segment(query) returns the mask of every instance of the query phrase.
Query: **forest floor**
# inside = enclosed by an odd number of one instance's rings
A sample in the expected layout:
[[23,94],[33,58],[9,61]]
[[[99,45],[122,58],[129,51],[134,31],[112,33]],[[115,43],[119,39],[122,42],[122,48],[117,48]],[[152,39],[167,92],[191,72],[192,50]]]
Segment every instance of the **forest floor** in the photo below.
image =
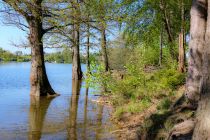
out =
[[[116,123],[118,129],[111,132],[111,133],[116,135],[120,140],[130,140],[147,139],[151,140],[160,139],[167,139],[172,130],[175,125],[186,120],[188,120],[194,116],[194,111],[186,109],[179,109],[179,106],[175,109],[172,107],[170,109],[166,110],[159,110],[158,111],[157,106],[159,102],[157,99],[152,101],[152,103],[149,108],[144,111],[145,112],[137,113],[125,113],[118,119],[112,117],[112,121]],[[181,86],[181,87],[177,89],[176,94],[172,100],[173,101],[171,105],[172,106],[177,106],[177,105],[174,104],[183,104],[179,101],[183,96],[184,90],[185,90],[184,86]],[[103,104],[110,106],[114,109],[116,108],[109,103],[111,97],[109,96],[100,96],[100,98],[96,101],[95,102]],[[192,137],[188,136],[184,138],[186,139],[190,139]]]

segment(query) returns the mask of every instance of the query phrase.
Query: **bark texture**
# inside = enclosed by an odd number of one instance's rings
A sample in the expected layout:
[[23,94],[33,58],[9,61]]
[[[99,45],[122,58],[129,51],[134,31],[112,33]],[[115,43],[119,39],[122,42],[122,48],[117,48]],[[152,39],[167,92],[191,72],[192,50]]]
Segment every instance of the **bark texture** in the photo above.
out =
[[[196,118],[196,124],[193,135],[193,140],[209,140],[210,138],[210,18],[208,15],[207,20],[206,30],[205,37],[205,45],[203,59],[203,76],[201,86],[201,91],[200,98],[197,111]],[[210,13],[210,2],[208,1],[209,2],[205,3],[207,6],[207,12]]]
[[52,95],[56,94],[52,88],[50,84],[47,76],[46,71],[44,60],[43,44],[42,39],[43,36],[42,31],[42,22],[38,19],[32,19],[27,22],[29,22],[30,32],[29,39],[31,47],[31,72],[30,76],[31,90],[31,95],[36,96],[41,96]]
[[190,25],[191,23],[190,32],[190,37],[191,39],[189,45],[189,54],[188,71],[188,75],[186,83],[186,97],[193,103],[195,103],[199,101],[200,95],[202,79],[202,75],[203,55],[205,47],[205,41],[206,23],[206,19],[207,15],[206,6],[207,3],[206,0],[193,0],[193,2],[191,10],[191,18]]
[[73,25],[75,26],[74,37],[73,36],[74,40],[74,43],[72,55],[73,55],[72,70],[72,79],[75,80],[81,80],[82,78],[82,73],[80,61],[80,38],[79,25],[75,25],[77,24]]

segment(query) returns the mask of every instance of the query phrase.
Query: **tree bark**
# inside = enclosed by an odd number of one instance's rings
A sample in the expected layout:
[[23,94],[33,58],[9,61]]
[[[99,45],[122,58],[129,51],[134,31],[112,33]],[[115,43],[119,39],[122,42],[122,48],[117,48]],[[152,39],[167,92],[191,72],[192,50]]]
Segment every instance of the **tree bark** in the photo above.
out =
[[104,27],[102,25],[101,32],[101,46],[102,56],[102,60],[105,72],[109,71],[108,57],[107,52],[107,48],[106,35],[106,31]]
[[189,43],[189,55],[188,74],[186,84],[186,91],[185,93],[187,98],[193,103],[197,103],[199,99],[200,95],[201,87],[202,73],[203,57],[205,42],[206,22],[207,13],[206,8],[206,0],[194,0],[192,5],[191,12],[191,17],[190,26],[191,24],[190,31],[190,37],[191,39]]
[[46,72],[44,60],[43,44],[42,39],[43,35],[42,28],[42,22],[38,19],[40,18],[33,18],[28,21],[29,25],[30,31],[29,39],[31,47],[31,72],[30,76],[31,90],[30,94],[33,96],[39,96],[54,95],[56,94],[54,90],[52,88],[49,82]]
[[73,60],[72,65],[72,79],[75,80],[81,80],[83,75],[82,73],[80,59],[80,5],[78,4],[79,2],[80,1],[76,0],[74,4],[74,1],[72,7],[73,5],[74,9],[75,15],[73,15],[73,19],[75,23],[74,22],[73,29],[73,33],[72,31],[73,35],[72,37],[73,39],[73,46],[72,57],[73,55],[72,62]]
[[[203,62],[203,74],[201,86],[201,93],[197,111],[196,118],[196,123],[193,135],[193,140],[197,140],[200,139],[205,140],[210,139],[210,98],[210,46],[209,48],[210,42],[210,18],[209,16],[205,16],[207,17],[207,21],[206,28],[204,49]],[[205,5],[203,6],[207,5],[207,10],[209,15],[210,11],[210,3],[205,1],[201,4]],[[200,26],[199,24],[198,26]]]
[[185,20],[184,13],[184,5],[183,0],[181,0],[181,22],[182,20],[181,27],[181,31],[179,35],[179,62],[178,71],[182,73],[185,72],[185,42],[184,40],[185,36],[184,32],[185,34],[184,27]]
[[81,80],[83,75],[82,74],[80,59],[80,30],[79,32],[80,27],[77,23],[76,25],[75,23],[74,27],[73,31],[74,29],[73,35],[74,33],[73,38],[74,40],[73,45],[74,43],[73,48],[72,56],[73,54],[72,62],[73,60],[72,65],[72,79],[75,80]]

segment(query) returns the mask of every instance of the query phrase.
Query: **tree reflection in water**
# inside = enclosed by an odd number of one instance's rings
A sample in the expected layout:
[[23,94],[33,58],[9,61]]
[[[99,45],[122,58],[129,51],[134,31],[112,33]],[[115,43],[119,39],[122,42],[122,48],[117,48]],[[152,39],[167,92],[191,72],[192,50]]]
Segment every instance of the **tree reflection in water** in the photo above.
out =
[[29,119],[29,130],[28,139],[31,140],[40,140],[41,138],[43,125],[48,108],[53,98],[49,98],[45,97],[39,98],[31,96],[30,102]]
[[69,122],[70,122],[68,134],[69,138],[69,140],[77,140],[77,116],[78,104],[80,92],[81,86],[81,81],[79,80],[72,80],[72,93],[71,97],[70,110],[70,115],[69,120],[70,118]]

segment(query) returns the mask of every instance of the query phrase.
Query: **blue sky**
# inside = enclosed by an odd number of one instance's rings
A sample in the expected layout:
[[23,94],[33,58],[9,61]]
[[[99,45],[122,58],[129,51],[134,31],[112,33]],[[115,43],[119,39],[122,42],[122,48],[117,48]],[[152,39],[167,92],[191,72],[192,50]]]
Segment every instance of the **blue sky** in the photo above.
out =
[[8,50],[12,52],[14,52],[18,50],[20,51],[20,50],[24,52],[22,53],[28,53],[31,51],[28,49],[22,48],[18,48],[13,45],[12,46],[12,42],[17,43],[17,44],[24,40],[26,40],[27,36],[27,33],[21,30],[16,27],[3,25],[4,24],[0,24],[0,47],[6,50]]

